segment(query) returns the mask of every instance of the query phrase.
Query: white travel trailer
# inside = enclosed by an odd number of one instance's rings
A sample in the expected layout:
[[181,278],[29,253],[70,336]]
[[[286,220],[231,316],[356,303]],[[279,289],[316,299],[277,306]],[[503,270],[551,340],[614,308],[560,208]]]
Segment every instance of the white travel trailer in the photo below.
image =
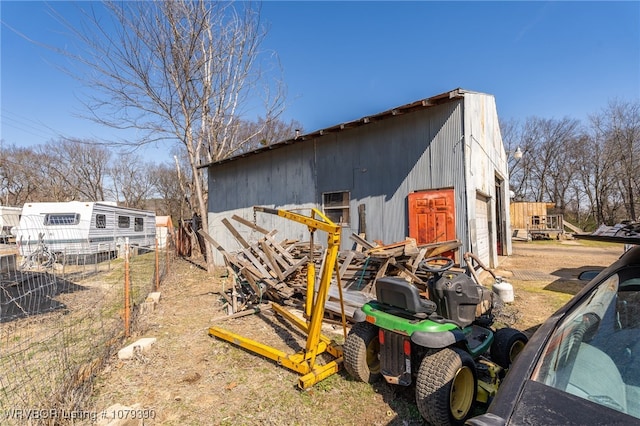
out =
[[23,208],[18,207],[0,206],[0,243],[7,242],[11,239],[11,228],[12,228],[18,225],[22,209]]
[[155,212],[122,207],[110,202],[88,202],[73,201],[69,202],[55,202],[25,203],[19,225],[14,231],[19,251],[22,256],[27,256],[39,249],[45,248],[57,256],[61,255],[68,256],[93,255],[111,252],[116,252],[122,248],[127,237],[131,246],[151,248],[155,246],[156,231]]

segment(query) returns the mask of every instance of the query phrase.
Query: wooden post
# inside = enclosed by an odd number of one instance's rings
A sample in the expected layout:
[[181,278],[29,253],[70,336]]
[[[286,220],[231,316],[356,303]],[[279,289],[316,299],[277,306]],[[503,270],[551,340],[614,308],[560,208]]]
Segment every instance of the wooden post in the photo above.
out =
[[124,327],[125,337],[130,337],[130,272],[130,262],[129,243],[129,239],[128,236],[125,240],[124,255],[125,255],[124,264],[124,277],[125,281],[124,286]]
[[358,204],[358,209],[359,225],[358,234],[366,238],[367,233],[366,228],[366,205],[364,204],[360,204],[359,206]]
[[[170,235],[168,233],[167,238],[165,245],[166,256],[165,257],[165,274],[168,275],[169,271],[169,267],[170,255],[169,253],[171,245],[169,242]],[[175,248],[175,244],[173,244],[174,250]]]
[[63,250],[63,256],[62,271],[62,275],[63,279],[66,278],[66,270],[67,256],[66,249],[67,251],[66,245]]

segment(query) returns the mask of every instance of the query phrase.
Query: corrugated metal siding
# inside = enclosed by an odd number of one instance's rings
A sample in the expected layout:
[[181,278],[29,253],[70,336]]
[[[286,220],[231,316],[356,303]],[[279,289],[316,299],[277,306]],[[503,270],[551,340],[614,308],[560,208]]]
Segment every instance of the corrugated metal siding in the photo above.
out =
[[[447,187],[463,188],[464,182],[462,147],[462,117],[461,100],[418,112],[397,117],[393,120],[372,123],[368,126],[339,133],[322,139],[318,146],[318,193],[345,190],[347,185],[351,184],[351,204],[352,218],[351,227],[344,230],[347,237],[352,232],[357,232],[358,226],[356,213],[358,204],[366,204],[367,239],[389,243],[404,240],[408,234],[407,207],[407,194],[418,190]],[[458,225],[466,228],[466,220],[460,220]],[[464,207],[463,198],[459,196],[459,204]]]
[[[240,246],[232,235],[222,223],[222,219],[228,219],[247,241],[255,242],[262,236],[258,233],[230,218],[235,214],[247,220],[254,221],[253,206],[257,205],[287,209],[318,207],[315,189],[315,175],[313,143],[291,145],[276,151],[268,151],[258,156],[251,156],[238,161],[225,163],[209,169],[209,230],[214,239],[228,251],[239,250]],[[259,213],[255,215],[255,224],[269,230],[278,229],[277,239],[296,239],[305,241],[309,239],[307,227],[271,214]],[[222,256],[216,253],[216,262],[222,262]],[[318,240],[325,238],[318,235]]]
[[[388,243],[402,240],[408,235],[407,196],[411,192],[425,189],[454,188],[456,192],[456,220],[457,238],[463,242],[461,253],[472,249],[469,230],[469,219],[475,212],[476,190],[486,188],[489,198],[495,190],[494,164],[503,152],[493,98],[487,95],[466,93],[464,99],[457,98],[445,103],[380,121],[327,134],[319,137],[210,167],[210,229],[214,236],[225,248],[232,249],[237,246],[233,238],[219,222],[235,213],[253,221],[252,205],[266,205],[280,208],[321,207],[323,192],[350,191],[350,224],[343,229],[342,249],[351,247],[350,234],[358,230],[358,205],[364,204],[366,208],[367,238]],[[308,234],[297,224],[280,218],[262,214],[257,223],[268,229],[279,229],[278,238],[308,239]],[[324,242],[324,237],[318,236],[315,241]],[[482,118],[470,117],[481,113]]]
[[[495,102],[493,96],[484,94],[474,94],[470,96],[465,96],[464,110],[465,124],[465,148],[467,152],[466,160],[467,186],[467,206],[471,209],[468,213],[470,218],[474,218],[476,214],[475,198],[479,195],[486,197],[488,201],[488,212],[494,212],[496,208],[496,176],[508,182],[508,168],[507,157],[503,146]],[[490,221],[488,241],[489,257],[486,265],[495,268],[498,264],[496,224]],[[470,234],[471,251],[478,256],[479,243]],[[503,185],[502,200],[509,200],[508,185]],[[501,214],[508,222],[509,214],[506,201],[505,210]],[[510,238],[507,238],[506,250],[509,255],[511,251]],[[510,226],[505,234],[510,235]]]
[[432,120],[433,125],[440,121],[444,124],[436,128],[437,132],[428,152],[430,161],[432,165],[432,177],[431,182],[432,188],[454,188],[455,192],[456,222],[456,238],[461,241],[462,246],[459,250],[458,259],[462,259],[464,253],[469,246],[468,219],[468,202],[466,198],[466,181],[464,163],[464,114],[463,101],[447,105],[452,108],[448,111],[440,111],[443,115],[438,121]]

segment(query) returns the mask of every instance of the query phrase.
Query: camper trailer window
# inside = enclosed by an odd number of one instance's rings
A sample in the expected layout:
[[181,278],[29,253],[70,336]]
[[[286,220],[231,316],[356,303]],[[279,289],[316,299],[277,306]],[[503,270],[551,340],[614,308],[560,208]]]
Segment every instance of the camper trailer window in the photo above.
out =
[[118,216],[118,227],[121,228],[129,228],[130,226],[130,217],[126,216]]
[[139,232],[143,231],[143,218],[135,218],[134,221],[134,231]]
[[102,229],[106,228],[106,215],[102,214],[97,214],[96,217],[96,228],[98,228]]
[[44,222],[45,226],[68,225],[78,225],[80,218],[80,214],[76,213],[50,213],[45,215]]

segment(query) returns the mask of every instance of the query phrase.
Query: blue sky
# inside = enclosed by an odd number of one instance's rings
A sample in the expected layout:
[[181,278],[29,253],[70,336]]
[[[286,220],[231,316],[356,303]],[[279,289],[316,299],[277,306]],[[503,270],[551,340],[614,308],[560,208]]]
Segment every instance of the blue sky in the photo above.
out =
[[[288,90],[288,108],[282,118],[299,120],[308,132],[367,116],[459,87],[495,95],[500,119],[525,119],[531,116],[550,118],[571,117],[586,121],[587,116],[603,109],[611,99],[640,102],[640,2],[455,2],[360,2],[285,2],[267,1],[262,4],[262,20],[271,27],[262,48],[278,52]],[[61,28],[47,9],[53,7],[73,22],[75,6],[67,2],[2,1],[0,5],[1,32],[0,97],[1,117],[0,138],[7,144],[26,146],[44,143],[61,135],[79,138],[108,137],[114,132],[76,117],[83,107],[79,99],[86,89],[57,68],[65,59],[18,36],[9,26],[34,40],[62,46],[70,42],[60,34]],[[152,155],[164,156],[167,149],[161,145]]]

